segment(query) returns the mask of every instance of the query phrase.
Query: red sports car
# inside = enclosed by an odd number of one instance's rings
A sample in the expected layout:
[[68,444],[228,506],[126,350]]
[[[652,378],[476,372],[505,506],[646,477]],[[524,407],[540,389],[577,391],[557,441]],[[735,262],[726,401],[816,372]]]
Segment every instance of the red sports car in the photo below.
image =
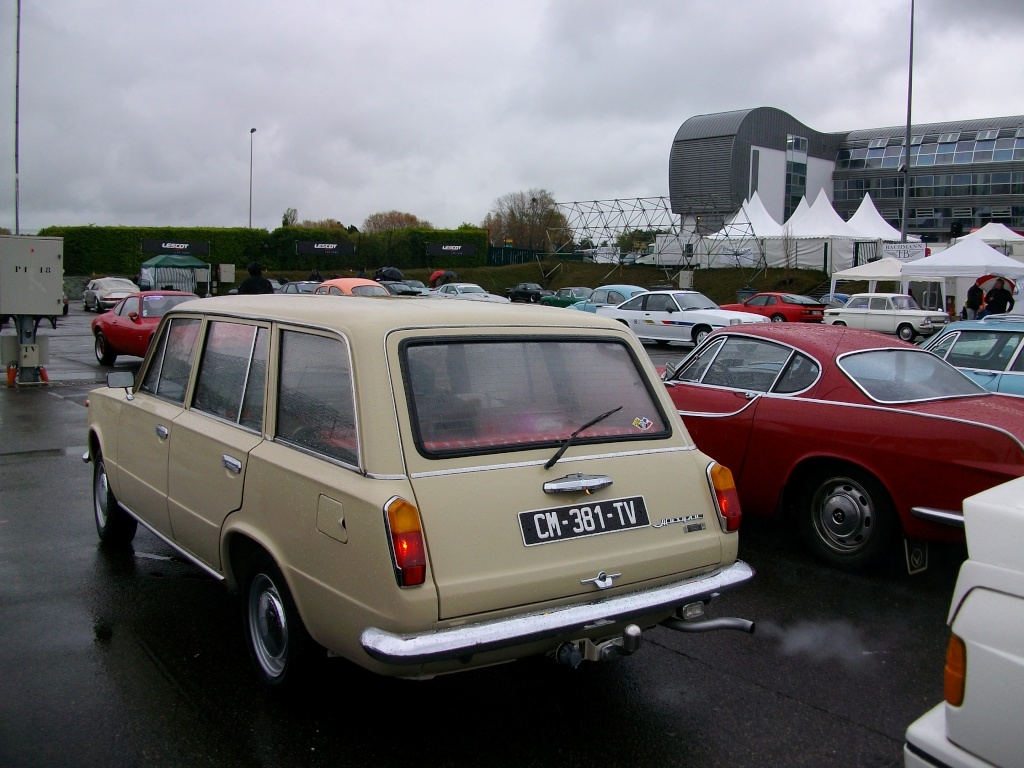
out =
[[809,297],[792,293],[761,292],[741,303],[721,305],[721,309],[750,312],[768,317],[774,322],[799,322],[822,323],[825,305]]
[[95,340],[94,348],[97,360],[103,365],[113,365],[118,355],[145,356],[151,339],[163,315],[172,307],[189,300],[199,298],[195,293],[176,291],[146,291],[129,294],[109,311],[93,319],[91,325]]
[[843,569],[860,570],[876,563],[902,535],[911,540],[963,541],[963,498],[1024,474],[1024,399],[989,393],[944,361],[916,346],[869,331],[832,326],[768,324],[739,326],[715,332],[680,363],[668,367],[662,377],[697,447],[733,471],[745,513],[767,515],[784,514],[794,521],[807,545],[820,559]]

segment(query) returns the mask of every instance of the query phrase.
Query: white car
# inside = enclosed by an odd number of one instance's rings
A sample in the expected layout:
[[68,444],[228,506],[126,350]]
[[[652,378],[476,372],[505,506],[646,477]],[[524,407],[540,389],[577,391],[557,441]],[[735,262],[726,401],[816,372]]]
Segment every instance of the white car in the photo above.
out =
[[904,758],[907,768],[980,768],[984,766],[1024,766],[1024,729],[1020,728],[1024,711],[1024,551],[1019,544],[1024,538],[1024,478],[1018,478],[966,499],[963,506],[969,557],[961,566],[948,617],[951,635],[946,655],[944,690],[946,699],[910,725],[906,733]]
[[859,328],[897,335],[903,341],[912,341],[918,336],[929,336],[944,327],[948,321],[948,316],[940,311],[931,311],[920,309],[913,297],[904,294],[882,293],[854,294],[843,307],[827,309],[824,314],[824,323]]
[[127,278],[111,277],[92,279],[87,285],[83,293],[83,308],[87,311],[103,312],[112,308],[128,295],[139,291],[140,287]]
[[511,303],[508,298],[489,293],[480,286],[473,283],[446,283],[433,292],[433,297],[444,298],[464,299],[497,303]]
[[767,323],[769,318],[751,313],[721,309],[713,301],[697,291],[670,290],[645,292],[613,307],[597,307],[597,313],[624,323],[642,340],[653,341],[662,346],[673,341],[700,344],[708,334],[717,329],[740,324]]

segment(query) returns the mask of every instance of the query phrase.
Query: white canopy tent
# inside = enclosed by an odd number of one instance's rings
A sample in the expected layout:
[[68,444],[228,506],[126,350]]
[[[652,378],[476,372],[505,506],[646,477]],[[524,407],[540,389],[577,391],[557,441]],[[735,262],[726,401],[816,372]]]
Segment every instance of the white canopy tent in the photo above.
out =
[[869,292],[875,292],[877,282],[891,282],[902,283],[902,268],[906,262],[893,258],[883,258],[878,260],[844,270],[833,273],[831,281],[830,293],[835,293],[837,283],[843,281],[869,281]]
[[[899,242],[902,238],[902,233],[886,221],[877,210],[869,193],[865,195],[857,210],[851,217],[847,223],[856,231],[867,238],[891,242]],[[907,241],[919,242],[921,238],[908,234]]]
[[927,280],[940,283],[944,307],[949,307],[952,296],[955,310],[956,297],[965,297],[967,288],[979,278],[988,275],[998,275],[1017,281],[1024,277],[1024,263],[1005,255],[976,237],[964,237],[954,245],[937,254],[915,261],[904,264],[902,270],[903,286],[907,286],[911,280]]
[[968,239],[978,239],[999,250],[1005,254],[1020,259],[1024,259],[1024,236],[1000,223],[990,222],[989,223],[965,236],[959,238],[954,242],[958,243]]
[[764,239],[766,261],[769,267],[792,267],[822,270],[828,272],[853,266],[856,241],[873,240],[856,231],[836,213],[824,190],[821,190],[813,204],[808,206],[806,198],[802,198],[797,208],[783,226],[780,235]]

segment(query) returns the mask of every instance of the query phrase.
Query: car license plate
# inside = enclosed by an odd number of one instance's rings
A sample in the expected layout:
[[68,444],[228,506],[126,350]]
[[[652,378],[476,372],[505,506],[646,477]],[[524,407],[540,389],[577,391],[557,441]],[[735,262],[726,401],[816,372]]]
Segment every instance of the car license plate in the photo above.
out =
[[590,503],[522,512],[518,514],[524,545],[531,546],[645,527],[650,524],[645,502],[642,495]]

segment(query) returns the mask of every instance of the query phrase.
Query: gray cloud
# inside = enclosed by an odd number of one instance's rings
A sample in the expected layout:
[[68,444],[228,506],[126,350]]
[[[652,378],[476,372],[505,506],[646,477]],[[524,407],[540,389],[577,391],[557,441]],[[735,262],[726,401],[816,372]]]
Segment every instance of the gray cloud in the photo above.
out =
[[[679,125],[692,115],[767,105],[782,108],[815,129],[827,131],[901,124],[905,120],[909,3],[878,0],[719,1],[503,0],[487,4],[468,0],[352,2],[199,1],[26,0],[22,4],[21,70],[20,213],[22,232],[53,224],[240,225],[247,224],[250,135],[253,148],[253,225],[273,229],[285,208],[296,207],[301,218],[333,218],[358,225],[374,211],[401,209],[444,227],[479,221],[502,193],[544,187],[562,201],[666,195],[670,142]],[[1024,67],[1016,45],[1024,28],[1024,6],[1014,0],[961,3],[933,0],[916,4],[914,118],[918,122],[1024,113],[1024,93],[1005,85],[1024,80]],[[14,7],[0,9],[0,70],[0,147],[0,226],[13,227]]]

